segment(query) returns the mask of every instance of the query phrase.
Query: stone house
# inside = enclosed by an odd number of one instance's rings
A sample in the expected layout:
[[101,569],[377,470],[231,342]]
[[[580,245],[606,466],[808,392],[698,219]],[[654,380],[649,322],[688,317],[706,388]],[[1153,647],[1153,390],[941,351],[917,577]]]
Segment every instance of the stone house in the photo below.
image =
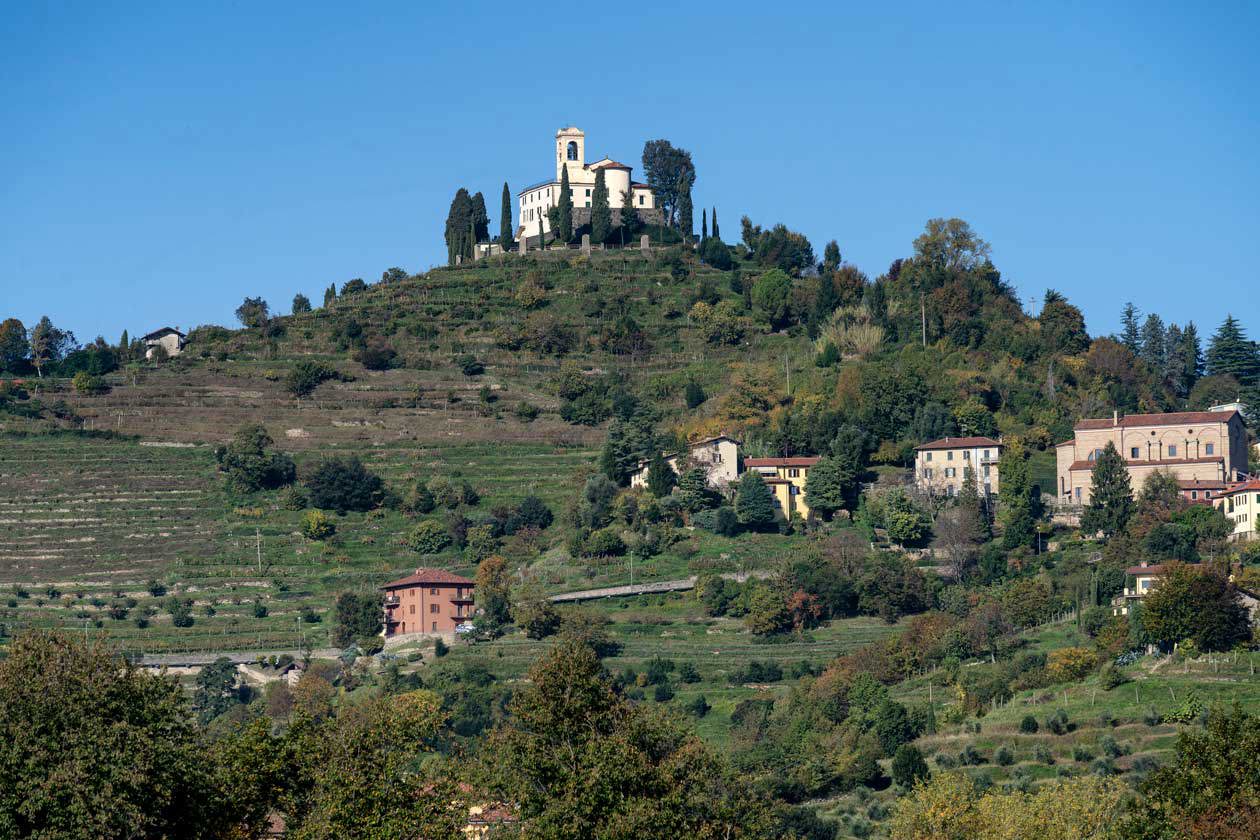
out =
[[[739,478],[739,448],[742,442],[727,435],[718,435],[689,443],[685,453],[676,453],[665,456],[665,460],[676,474],[695,465],[706,469],[709,484],[719,490],[724,489]],[[646,487],[649,461],[640,461],[630,480],[630,487]]]
[[786,519],[791,520],[793,516],[798,514],[803,519],[808,519],[810,511],[806,498],[805,488],[809,470],[822,459],[817,456],[799,456],[795,457],[745,459],[744,464],[745,468],[759,472],[773,493],[781,511]]
[[471,619],[474,612],[474,581],[444,570],[428,568],[417,568],[414,574],[384,585],[384,636],[388,638],[408,634],[423,634],[451,636],[455,633],[457,626]]
[[165,327],[143,336],[140,340],[145,348],[145,359],[151,359],[159,346],[165,350],[168,357],[173,357],[179,355],[186,344],[186,336],[176,328]]
[[1147,478],[1157,470],[1169,471],[1180,482],[1233,482],[1247,466],[1246,432],[1241,414],[1232,407],[1222,411],[1188,412],[1120,416],[1117,412],[1110,418],[1082,419],[1075,425],[1075,437],[1056,445],[1057,483],[1054,494],[1059,503],[1087,506],[1089,500],[1093,465],[1109,443],[1113,444],[1124,460],[1134,492],[1138,492]]
[[936,495],[956,496],[963,485],[967,466],[972,469],[977,490],[983,498],[999,492],[998,462],[1003,446],[1001,442],[988,437],[975,436],[970,437],[949,437],[923,444],[915,448],[914,482],[917,489],[925,493]]

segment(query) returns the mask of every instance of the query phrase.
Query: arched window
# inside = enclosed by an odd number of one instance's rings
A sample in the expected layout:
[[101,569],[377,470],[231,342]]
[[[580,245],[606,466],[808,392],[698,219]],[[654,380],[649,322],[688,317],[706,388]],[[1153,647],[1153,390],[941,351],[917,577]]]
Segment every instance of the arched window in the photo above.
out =
[[567,160],[574,161],[578,161],[578,149],[576,141],[570,141],[567,145]]

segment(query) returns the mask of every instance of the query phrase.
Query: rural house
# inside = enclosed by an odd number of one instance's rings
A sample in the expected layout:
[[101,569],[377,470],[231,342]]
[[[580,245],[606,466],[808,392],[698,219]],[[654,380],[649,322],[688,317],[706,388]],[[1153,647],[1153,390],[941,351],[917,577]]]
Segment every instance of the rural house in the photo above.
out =
[[990,496],[999,490],[998,462],[1003,445],[1000,441],[988,437],[974,436],[970,437],[948,437],[920,445],[915,450],[914,483],[920,491],[935,495],[956,496],[963,485],[967,466],[973,470],[976,488],[982,497]]
[[[700,467],[706,470],[709,484],[715,488],[721,489],[738,479],[740,441],[725,435],[719,435],[687,444],[687,453],[675,453],[664,457],[676,474],[690,467]],[[646,487],[649,461],[640,461],[630,481],[631,487]]]
[[1114,412],[1112,418],[1082,419],[1075,425],[1075,437],[1056,446],[1057,480],[1056,496],[1059,503],[1089,505],[1093,466],[1109,442],[1113,445],[1124,460],[1134,492],[1138,492],[1149,476],[1158,469],[1167,470],[1180,482],[1205,481],[1233,482],[1247,466],[1246,433],[1241,415],[1234,407],[1222,406],[1222,410],[1121,416]]
[[384,613],[384,636],[389,637],[408,634],[426,634],[453,635],[458,625],[472,618],[474,605],[473,595],[474,581],[444,570],[419,567],[413,574],[382,586],[385,592]]
[[754,470],[761,474],[774,495],[785,518],[791,520],[795,514],[806,520],[809,516],[810,510],[806,500],[805,487],[809,470],[821,460],[819,456],[800,456],[794,457],[745,459],[744,465],[749,470]]
[[164,327],[142,337],[140,340],[145,347],[145,359],[151,359],[159,346],[166,351],[167,356],[172,357],[179,355],[182,351],[186,343],[186,336],[176,328]]

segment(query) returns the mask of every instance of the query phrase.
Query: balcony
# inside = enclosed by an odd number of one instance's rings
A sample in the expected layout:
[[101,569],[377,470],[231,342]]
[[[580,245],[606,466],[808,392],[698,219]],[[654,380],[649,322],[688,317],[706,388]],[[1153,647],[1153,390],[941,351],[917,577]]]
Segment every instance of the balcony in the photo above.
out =
[[386,609],[389,609],[400,605],[400,598],[396,595],[387,595],[384,600],[384,605]]

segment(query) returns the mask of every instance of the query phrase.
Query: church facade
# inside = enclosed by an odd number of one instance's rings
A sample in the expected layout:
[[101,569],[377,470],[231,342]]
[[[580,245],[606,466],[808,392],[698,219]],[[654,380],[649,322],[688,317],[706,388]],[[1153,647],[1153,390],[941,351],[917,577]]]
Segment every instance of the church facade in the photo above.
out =
[[[516,228],[516,241],[538,237],[540,230],[544,236],[551,235],[551,226],[546,212],[559,202],[562,177],[567,169],[574,210],[574,226],[578,227],[588,222],[597,172],[604,171],[610,207],[617,212],[623,206],[626,193],[630,194],[632,203],[641,218],[652,223],[659,217],[654,194],[648,185],[632,181],[632,167],[606,157],[589,164],[585,162],[585,133],[578,128],[570,126],[557,131],[555,137],[555,177],[526,187],[518,193],[518,224]],[[620,213],[613,212],[614,225],[619,224]]]

